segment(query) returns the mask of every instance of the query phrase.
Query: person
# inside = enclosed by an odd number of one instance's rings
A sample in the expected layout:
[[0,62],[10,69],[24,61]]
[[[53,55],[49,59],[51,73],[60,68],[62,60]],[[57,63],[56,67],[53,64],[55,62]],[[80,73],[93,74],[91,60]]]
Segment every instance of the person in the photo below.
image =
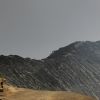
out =
[[0,92],[3,92],[4,90],[3,82],[4,84],[2,77],[0,80]]
[[1,88],[3,88],[3,79],[1,82]]

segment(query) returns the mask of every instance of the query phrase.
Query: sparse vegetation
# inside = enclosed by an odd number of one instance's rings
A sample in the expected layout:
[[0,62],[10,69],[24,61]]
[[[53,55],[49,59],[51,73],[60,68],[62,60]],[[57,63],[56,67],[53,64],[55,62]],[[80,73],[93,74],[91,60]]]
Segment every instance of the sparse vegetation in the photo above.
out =
[[0,78],[5,78],[5,75],[2,73],[0,73]]

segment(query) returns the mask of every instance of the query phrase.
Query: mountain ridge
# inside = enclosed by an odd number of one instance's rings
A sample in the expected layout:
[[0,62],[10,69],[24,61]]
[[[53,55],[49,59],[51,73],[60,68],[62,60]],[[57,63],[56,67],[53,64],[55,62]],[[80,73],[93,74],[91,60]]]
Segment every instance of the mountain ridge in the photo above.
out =
[[93,42],[87,41],[77,41],[65,47],[63,47],[55,51],[49,56],[46,58],[41,60],[37,60],[29,58],[24,58],[17,55],[11,55],[7,56],[1,55],[0,58],[0,73],[4,74],[7,79],[8,82],[19,87],[29,88],[43,90],[71,90],[71,91],[83,93],[94,96],[98,96],[100,99],[100,89],[99,91],[100,85],[100,41]]

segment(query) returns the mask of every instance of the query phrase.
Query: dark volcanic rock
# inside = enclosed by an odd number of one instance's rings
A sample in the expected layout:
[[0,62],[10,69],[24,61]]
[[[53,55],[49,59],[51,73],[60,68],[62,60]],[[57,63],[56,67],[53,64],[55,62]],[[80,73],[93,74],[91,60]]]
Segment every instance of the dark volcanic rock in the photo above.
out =
[[9,82],[14,85],[21,87],[31,88],[36,89],[58,90],[71,90],[77,92],[82,92],[89,95],[96,96],[100,97],[100,41],[94,42],[85,41],[87,42],[80,42],[80,41],[71,44],[58,50],[53,52],[50,56],[45,59],[41,60],[36,60],[28,58],[23,58],[19,56],[15,55],[5,56],[1,55],[0,58],[0,72],[4,74],[8,81]]

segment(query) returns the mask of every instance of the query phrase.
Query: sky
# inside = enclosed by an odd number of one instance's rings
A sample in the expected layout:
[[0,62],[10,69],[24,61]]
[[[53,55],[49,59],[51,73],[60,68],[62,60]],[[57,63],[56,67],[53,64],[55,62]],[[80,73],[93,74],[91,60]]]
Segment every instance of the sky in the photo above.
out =
[[100,0],[0,0],[0,54],[9,55],[19,55],[23,57],[29,57],[35,59],[41,59],[47,57],[53,51],[58,49],[58,48],[66,46],[71,43],[77,41],[87,41],[85,40],[91,41],[95,41],[100,40]]

